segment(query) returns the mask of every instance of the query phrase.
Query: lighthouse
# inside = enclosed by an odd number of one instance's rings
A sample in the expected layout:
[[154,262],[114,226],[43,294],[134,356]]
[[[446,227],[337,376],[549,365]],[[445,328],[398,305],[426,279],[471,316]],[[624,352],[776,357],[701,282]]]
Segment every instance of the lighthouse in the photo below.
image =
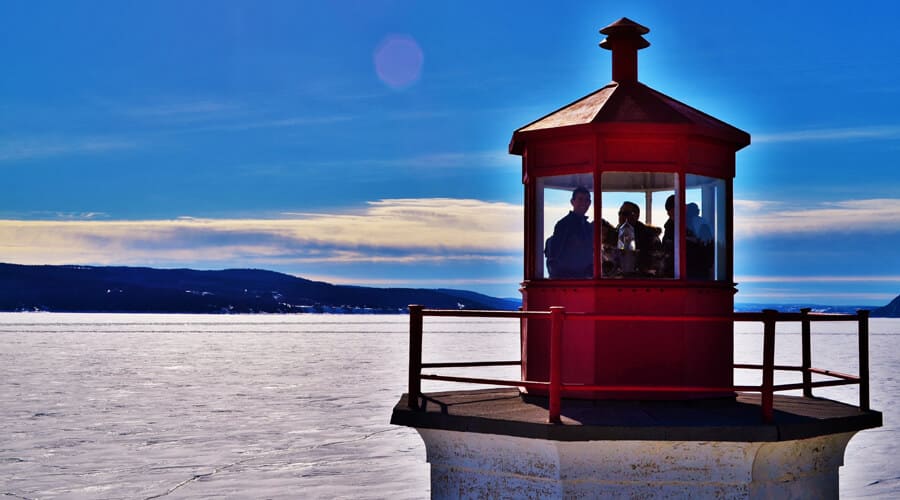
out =
[[[881,414],[868,407],[868,313],[827,317],[810,313],[734,313],[733,238],[733,190],[737,152],[750,144],[750,134],[642,84],[638,77],[638,52],[648,47],[647,28],[625,17],[601,29],[601,47],[611,52],[612,80],[601,88],[513,131],[508,151],[521,157],[524,194],[522,311],[439,311],[410,305],[410,385],[393,412],[392,423],[414,427],[425,441],[434,498],[707,497],[729,498],[836,497],[844,448],[856,431],[881,426]],[[477,316],[506,317],[521,324],[521,359],[509,361],[424,362],[422,356],[424,321],[428,316]],[[848,321],[858,326],[860,373],[850,375],[814,367],[809,358],[810,324],[817,321]],[[803,362],[797,367],[774,365],[775,325],[788,320],[802,323]],[[734,321],[755,321],[763,324],[763,358],[759,364],[734,364]],[[519,381],[424,373],[425,369],[519,365]],[[813,388],[845,384],[859,385],[858,406],[813,396]],[[423,378],[491,385],[485,388],[424,394],[420,389]],[[760,370],[760,385],[735,385],[735,369]],[[775,385],[776,369],[800,373],[801,383]]]

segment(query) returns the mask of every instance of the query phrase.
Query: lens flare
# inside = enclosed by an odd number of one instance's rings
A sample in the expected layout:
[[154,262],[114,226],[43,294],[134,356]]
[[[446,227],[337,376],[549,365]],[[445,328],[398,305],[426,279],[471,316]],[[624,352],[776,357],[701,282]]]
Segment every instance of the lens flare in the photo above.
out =
[[394,34],[386,37],[381,41],[375,50],[373,55],[376,72],[380,80],[393,89],[404,89],[416,83],[420,77],[424,59],[423,52],[415,40],[409,35]]

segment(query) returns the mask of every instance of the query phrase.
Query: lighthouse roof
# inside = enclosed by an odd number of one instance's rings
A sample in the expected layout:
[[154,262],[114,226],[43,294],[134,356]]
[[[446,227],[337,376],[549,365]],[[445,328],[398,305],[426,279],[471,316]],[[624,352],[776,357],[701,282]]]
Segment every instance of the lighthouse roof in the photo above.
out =
[[705,113],[636,81],[630,82],[613,82],[516,130],[510,145],[510,153],[520,154],[526,136],[536,131],[583,125],[605,123],[638,123],[655,124],[692,125],[718,135],[729,137],[739,148],[750,144],[750,136],[745,132]]

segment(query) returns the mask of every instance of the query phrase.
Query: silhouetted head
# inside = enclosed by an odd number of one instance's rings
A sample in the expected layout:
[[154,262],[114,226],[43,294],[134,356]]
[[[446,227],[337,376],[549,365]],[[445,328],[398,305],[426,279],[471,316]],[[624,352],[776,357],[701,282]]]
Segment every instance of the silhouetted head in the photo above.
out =
[[627,200],[621,206],[619,210],[619,223],[620,225],[626,222],[633,226],[638,221],[640,214],[640,207],[636,204]]
[[665,204],[665,209],[667,213],[671,218],[673,213],[675,202],[675,195],[671,195],[666,199]]
[[691,219],[699,217],[700,212],[699,208],[697,204],[692,202],[692,203],[687,204],[686,209],[686,215],[688,219]]
[[591,203],[591,199],[590,192],[585,188],[580,186],[573,190],[571,201],[573,211],[579,215],[585,215]]

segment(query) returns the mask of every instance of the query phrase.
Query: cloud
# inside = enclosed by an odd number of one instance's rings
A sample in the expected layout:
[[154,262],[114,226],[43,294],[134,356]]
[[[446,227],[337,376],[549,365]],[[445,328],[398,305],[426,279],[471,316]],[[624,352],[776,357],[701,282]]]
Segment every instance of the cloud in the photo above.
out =
[[823,291],[815,292],[807,292],[791,290],[764,290],[751,292],[741,291],[735,298],[740,301],[746,301],[746,299],[752,299],[755,301],[774,301],[781,302],[788,298],[792,302],[825,301],[832,301],[846,303],[849,301],[881,301],[886,302],[891,300],[897,295],[892,293],[862,292],[827,292]]
[[136,117],[192,119],[213,115],[217,116],[222,114],[239,110],[240,106],[231,103],[227,103],[210,100],[200,99],[202,100],[194,100],[175,102],[170,102],[147,106],[133,107],[124,110],[125,114]]
[[258,107],[239,103],[217,101],[209,99],[170,101],[152,105],[126,108],[121,111],[125,116],[152,122],[157,125],[184,126],[175,130],[166,128],[165,133],[191,133],[245,131],[259,129],[268,129],[316,126],[345,122],[352,120],[354,116],[343,114],[283,116],[282,110],[262,109]]
[[507,203],[465,199],[431,198],[427,199],[395,199],[370,202],[368,208],[362,213],[327,215],[308,214],[302,219],[295,220],[295,236],[313,241],[339,242],[347,246],[368,246],[386,248],[427,249],[452,249],[456,251],[494,252],[499,251],[520,251],[521,237],[521,207]]
[[394,278],[374,278],[366,276],[353,277],[334,275],[304,275],[303,278],[315,281],[322,281],[334,284],[340,284],[387,287],[425,287],[432,288],[437,286],[444,287],[481,285],[490,285],[507,286],[521,282],[521,276],[508,276],[492,278]]
[[747,200],[741,200],[737,199],[733,201],[734,208],[736,212],[740,211],[753,212],[759,212],[772,209],[778,209],[783,206],[783,202],[777,201]]
[[293,128],[296,127],[317,126],[351,121],[354,117],[347,115],[326,115],[324,116],[313,116],[293,117],[263,120],[241,121],[197,127],[186,130],[187,132],[234,131],[244,131],[258,129]]
[[828,141],[869,140],[890,140],[900,138],[900,126],[876,126],[868,127],[802,130],[767,134],[754,134],[753,143],[784,143]]
[[313,163],[317,166],[322,167],[338,166],[342,167],[351,166],[384,167],[400,167],[420,169],[461,168],[480,168],[509,167],[516,168],[521,165],[521,159],[508,154],[505,150],[496,150],[492,151],[456,152],[444,152],[395,158],[368,158],[351,160],[329,161],[318,161]]
[[139,147],[139,143],[133,140],[113,137],[76,137],[70,138],[48,137],[38,137],[0,141],[0,162],[8,162],[42,158],[76,155],[93,155],[116,151],[135,149]]
[[740,283],[858,283],[879,282],[896,283],[900,284],[900,275],[874,276],[864,275],[866,276],[739,276],[734,279]]
[[484,261],[498,263],[514,263],[520,260],[518,256],[509,255],[447,254],[435,255],[425,254],[381,255],[371,252],[355,252],[334,250],[329,252],[314,252],[311,256],[285,257],[277,259],[280,264],[351,263],[392,264],[425,264]]
[[65,263],[141,265],[190,262],[195,264],[229,262],[233,265],[291,263],[383,263],[416,264],[442,262],[514,262],[521,254],[521,207],[505,203],[460,199],[458,198],[378,200],[359,211],[333,214],[288,214],[276,219],[203,219],[186,217],[172,220],[123,221],[66,220],[40,221],[0,220],[0,261],[28,264],[60,264]]
[[415,167],[484,167],[513,166],[513,167],[521,165],[521,159],[511,155],[505,150],[496,150],[494,151],[473,152],[457,153],[439,153],[417,156],[406,159],[394,164]]
[[[109,219],[109,214],[104,212],[72,212],[50,211],[30,211],[23,212],[21,216],[25,217],[30,220],[50,219],[62,221],[69,220],[86,220]],[[15,213],[11,214],[6,213],[5,217],[17,217],[19,215]]]
[[735,237],[768,236],[777,236],[833,232],[835,227],[839,227],[846,232],[900,232],[900,199],[870,199],[824,202],[805,207],[793,203],[768,201],[735,201]]

